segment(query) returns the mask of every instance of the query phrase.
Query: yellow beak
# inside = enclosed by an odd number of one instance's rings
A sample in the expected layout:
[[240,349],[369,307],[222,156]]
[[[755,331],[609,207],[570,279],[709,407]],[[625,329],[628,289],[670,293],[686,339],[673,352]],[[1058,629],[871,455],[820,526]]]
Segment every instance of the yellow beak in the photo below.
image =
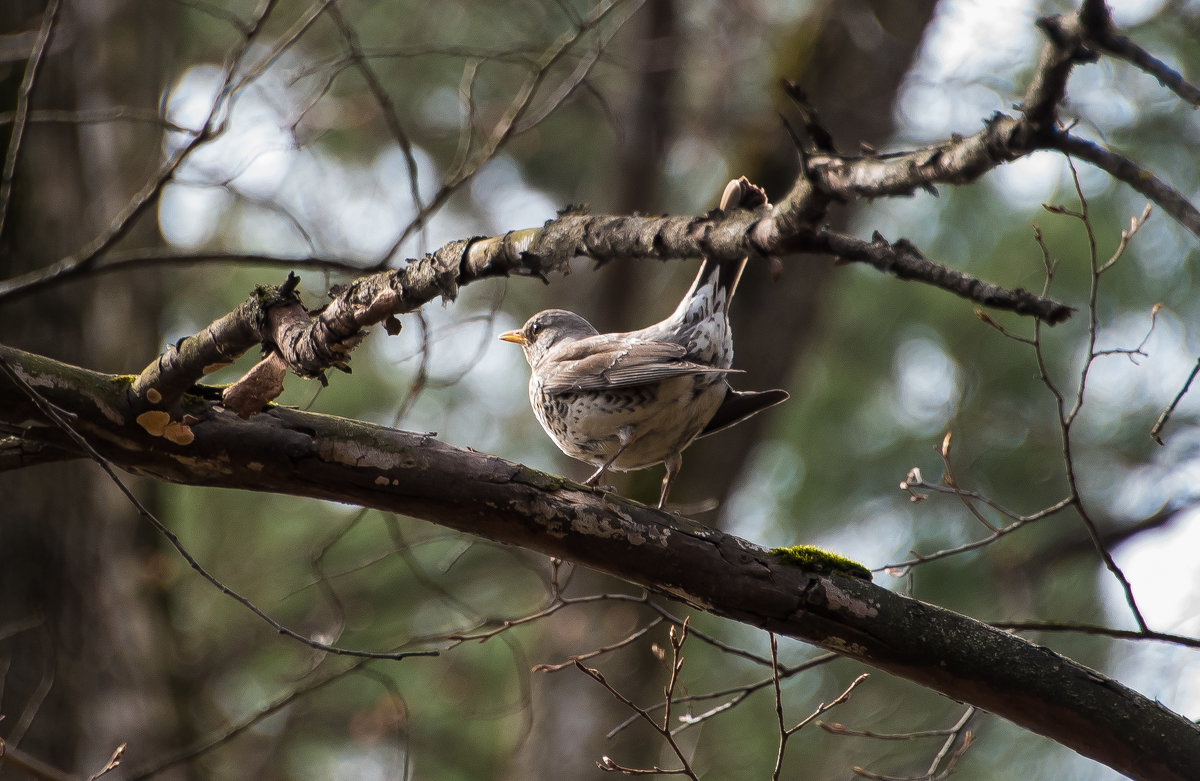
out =
[[524,335],[519,331],[510,331],[504,333],[499,336],[500,340],[513,343],[523,346],[529,343]]

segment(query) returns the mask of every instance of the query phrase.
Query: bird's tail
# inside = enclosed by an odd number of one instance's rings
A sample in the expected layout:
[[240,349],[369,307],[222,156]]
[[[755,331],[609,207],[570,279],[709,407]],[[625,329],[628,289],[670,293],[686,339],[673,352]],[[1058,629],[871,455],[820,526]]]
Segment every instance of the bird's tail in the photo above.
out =
[[[748,258],[718,260],[705,257],[689,290],[670,319],[682,323],[694,322],[711,316],[715,310],[728,314],[729,306]],[[753,208],[767,202],[764,191],[744,177],[728,182],[721,199],[720,208],[724,210],[742,207]]]

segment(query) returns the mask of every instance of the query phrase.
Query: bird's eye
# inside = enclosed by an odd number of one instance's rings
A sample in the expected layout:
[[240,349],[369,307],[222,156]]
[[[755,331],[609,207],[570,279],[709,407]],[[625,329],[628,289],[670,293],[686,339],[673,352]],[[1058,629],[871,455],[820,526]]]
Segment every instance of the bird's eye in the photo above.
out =
[[530,326],[530,335],[535,336],[539,333],[542,327],[540,323],[535,323]]

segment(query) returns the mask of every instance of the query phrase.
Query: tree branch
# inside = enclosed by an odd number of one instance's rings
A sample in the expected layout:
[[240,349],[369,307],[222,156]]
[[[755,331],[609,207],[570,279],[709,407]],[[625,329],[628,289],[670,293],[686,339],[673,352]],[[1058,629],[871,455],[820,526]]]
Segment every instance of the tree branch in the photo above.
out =
[[1115,57],[1123,59],[1157,79],[1160,84],[1176,93],[1180,98],[1194,106],[1200,107],[1200,89],[1186,81],[1183,76],[1116,31],[1107,3],[1102,0],[1084,0],[1079,16],[1084,32],[1092,46]]
[[824,253],[832,254],[843,260],[868,263],[879,270],[905,280],[918,280],[936,286],[982,305],[1035,317],[1052,325],[1063,322],[1071,316],[1073,308],[1019,288],[1012,290],[975,278],[960,271],[930,261],[909,241],[902,239],[890,244],[877,233],[869,243],[849,235],[823,229],[806,238],[810,243],[805,246]]
[[5,227],[12,195],[12,187],[24,132],[27,125],[30,109],[31,97],[44,55],[48,48],[54,33],[60,6],[60,0],[50,0],[45,7],[42,22],[27,63],[25,72],[17,97],[17,106],[14,114],[13,127],[0,178],[0,235],[2,235]]
[[[137,427],[123,380],[4,347],[0,357],[65,418],[95,450],[121,469],[171,482],[273,492],[350,503],[413,516],[459,530],[580,563],[719,615],[816,644],[990,711],[1138,779],[1188,779],[1200,765],[1200,727],[1110,679],[1042,647],[958,614],[895,594],[854,577],[803,570],[742,539],[502,459],[442,443],[431,437],[345,419],[275,407],[247,421],[200,397],[187,397],[197,419],[191,444],[176,444]],[[24,426],[27,439],[70,448],[65,436],[8,376],[0,380],[0,416],[5,423]]]
[[[350,353],[364,336],[363,329],[384,321],[391,333],[399,329],[395,315],[414,311],[438,296],[454,299],[460,287],[480,279],[512,275],[544,278],[553,271],[565,271],[570,258],[583,255],[602,263],[624,257],[664,261],[677,258],[763,256],[782,250],[820,252],[867,263],[905,279],[924,281],[983,305],[1042,318],[1053,325],[1068,318],[1071,307],[1019,289],[1012,291],[929,261],[910,243],[902,240],[890,245],[879,237],[869,243],[821,228],[802,236],[786,236],[774,225],[777,211],[765,206],[757,210],[715,210],[700,216],[662,217],[591,215],[568,211],[542,226],[495,236],[454,241],[401,268],[368,275],[334,291],[333,299],[311,319],[299,315],[276,317],[269,312],[280,300],[260,289],[234,311],[170,349],[142,373],[132,390],[140,397],[152,387],[169,399],[201,377],[205,367],[228,362],[252,347],[255,334],[279,354],[268,359],[278,368],[280,359],[300,376],[319,377],[330,367],[345,368]],[[252,396],[235,408],[240,414],[251,414],[274,395]]]
[[1161,207],[1184,227],[1200,238],[1200,210],[1179,192],[1151,172],[1129,159],[1090,141],[1065,133],[1056,133],[1047,141],[1048,146],[1090,163],[1128,185]]

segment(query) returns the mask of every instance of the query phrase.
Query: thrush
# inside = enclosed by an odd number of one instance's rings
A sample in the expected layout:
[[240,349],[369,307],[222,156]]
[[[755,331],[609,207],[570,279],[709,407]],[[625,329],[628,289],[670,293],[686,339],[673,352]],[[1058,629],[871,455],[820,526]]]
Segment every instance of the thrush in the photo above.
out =
[[[727,314],[747,258],[721,260],[705,258],[691,287],[668,319],[634,332],[600,334],[584,317],[555,308],[534,314],[519,330],[503,333],[499,339],[520,345],[530,366],[529,399],[534,412],[544,430],[565,454],[598,467],[584,483],[596,486],[607,470],[632,471],[663,463],[666,469],[657,506],[662,510],[682,462],[682,451],[695,439],[720,431],[788,398],[784,390],[746,392],[733,390],[727,380],[733,361],[732,333]],[[721,199],[721,209],[765,204],[765,193],[744,178],[729,183]]]

